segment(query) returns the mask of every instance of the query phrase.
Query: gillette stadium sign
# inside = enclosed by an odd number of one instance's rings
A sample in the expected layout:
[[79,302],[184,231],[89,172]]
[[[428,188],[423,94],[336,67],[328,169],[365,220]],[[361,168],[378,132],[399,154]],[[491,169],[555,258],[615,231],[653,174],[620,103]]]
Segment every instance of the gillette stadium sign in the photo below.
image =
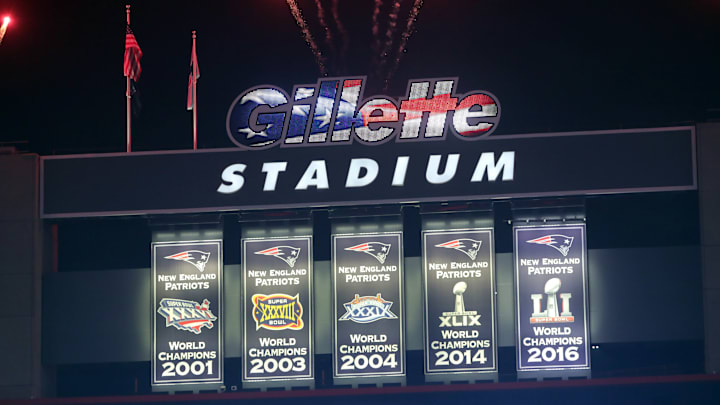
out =
[[365,95],[365,77],[322,78],[315,84],[295,85],[290,92],[268,84],[243,90],[229,106],[225,126],[232,148],[58,156],[44,156],[41,161],[41,212],[44,218],[164,213],[180,213],[397,203],[437,202],[522,197],[578,195],[696,189],[695,127],[680,127],[536,134],[496,134],[502,111],[497,97],[485,90],[458,90],[458,78],[410,80],[405,96],[396,99],[385,95]]

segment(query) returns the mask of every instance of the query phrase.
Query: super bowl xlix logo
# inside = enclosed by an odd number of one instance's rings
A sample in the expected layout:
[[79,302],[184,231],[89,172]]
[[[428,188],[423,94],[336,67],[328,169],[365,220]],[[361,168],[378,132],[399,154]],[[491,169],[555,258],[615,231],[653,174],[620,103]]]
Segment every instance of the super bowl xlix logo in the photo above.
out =
[[363,98],[365,77],[322,78],[316,84],[296,85],[290,97],[283,89],[269,85],[258,86],[247,90],[237,97],[228,111],[226,126],[228,135],[232,142],[243,148],[262,148],[280,144],[284,146],[317,145],[340,145],[350,143],[355,139],[365,144],[378,144],[389,140],[397,134],[397,141],[441,139],[445,136],[445,127],[450,116],[453,131],[460,139],[472,139],[492,133],[500,120],[500,105],[495,96],[487,91],[472,91],[463,95],[455,95],[458,78],[446,78],[413,80],[408,83],[407,96],[397,101],[385,96]]
[[370,323],[382,319],[397,319],[396,315],[389,310],[394,302],[387,301],[382,298],[380,292],[375,296],[359,296],[357,293],[352,301],[343,304],[347,312],[339,318],[340,321],[349,320],[358,323]]
[[559,296],[562,302],[562,310],[559,309],[557,293],[562,285],[560,278],[551,278],[546,283],[544,289],[546,300],[546,309],[542,311],[542,304],[543,294],[531,294],[530,297],[533,303],[533,312],[530,318],[530,323],[570,323],[574,322],[574,317],[570,309],[570,300],[572,297],[572,293],[561,293]]
[[270,330],[281,330],[285,329],[298,330],[302,329],[304,325],[302,319],[303,309],[299,299],[299,293],[292,297],[286,294],[278,294],[269,295],[259,294],[252,295],[253,310],[252,314],[256,324],[256,330],[263,328]]
[[164,298],[160,302],[157,312],[166,319],[166,327],[172,326],[179,330],[185,330],[197,334],[202,333],[202,327],[211,328],[215,325],[212,322],[218,319],[210,309],[210,301],[205,299],[202,304],[192,301],[179,299]]

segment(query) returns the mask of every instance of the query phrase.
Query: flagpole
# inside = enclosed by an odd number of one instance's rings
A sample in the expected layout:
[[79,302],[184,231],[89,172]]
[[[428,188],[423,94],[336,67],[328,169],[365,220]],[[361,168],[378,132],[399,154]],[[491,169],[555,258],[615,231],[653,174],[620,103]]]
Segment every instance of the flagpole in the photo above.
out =
[[[197,151],[197,104],[196,99],[197,79],[194,72],[195,68],[193,66],[193,73],[192,71],[193,79],[193,93],[192,97],[193,97],[192,101],[193,105],[193,149]],[[196,32],[194,29],[192,32],[193,46],[193,50],[195,50],[196,42]]]
[[[126,140],[127,152],[130,153],[131,151],[131,88],[130,77],[126,75]],[[126,5],[126,20],[128,27],[130,24],[130,5]]]

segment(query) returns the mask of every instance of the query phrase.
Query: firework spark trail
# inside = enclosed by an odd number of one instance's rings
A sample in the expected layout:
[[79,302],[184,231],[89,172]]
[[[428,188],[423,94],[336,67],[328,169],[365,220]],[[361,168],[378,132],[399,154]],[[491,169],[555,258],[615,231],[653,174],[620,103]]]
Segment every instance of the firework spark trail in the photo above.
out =
[[398,67],[408,41],[413,32],[413,27],[421,8],[423,4],[423,0],[415,0],[408,19],[405,30],[402,34],[401,39],[394,62],[385,79],[385,91],[387,88],[388,84]]
[[322,28],[325,32],[325,40],[329,49],[334,53],[334,44],[333,40],[332,33],[329,28],[325,19],[325,12],[321,2],[321,0],[315,0],[316,5],[318,12],[318,19],[320,24]]
[[393,5],[392,9],[388,17],[388,27],[385,34],[386,40],[383,49],[377,57],[381,57],[378,69],[377,70],[379,75],[386,64],[388,58],[390,49],[393,43],[393,37],[397,28],[397,22],[399,11],[401,5],[400,0],[396,0]]
[[306,42],[310,47],[318,65],[320,71],[323,76],[326,75],[325,59],[314,40],[305,20],[304,20],[295,0],[286,0],[292,14],[298,26],[300,27]]
[[341,21],[338,8],[338,0],[333,0],[331,11],[336,24],[338,30],[342,38],[341,60],[345,71],[346,57],[347,53],[349,49],[349,38],[348,33]]
[[7,17],[5,17],[1,26],[0,27],[0,44],[2,43],[2,39],[3,40],[7,30],[7,26],[9,25],[10,19]]
[[380,11],[383,5],[383,0],[375,0],[375,4],[372,16],[372,27],[371,32],[373,36],[373,47],[372,52],[373,64],[375,64],[379,55],[380,51],[379,21],[378,16],[379,18]]

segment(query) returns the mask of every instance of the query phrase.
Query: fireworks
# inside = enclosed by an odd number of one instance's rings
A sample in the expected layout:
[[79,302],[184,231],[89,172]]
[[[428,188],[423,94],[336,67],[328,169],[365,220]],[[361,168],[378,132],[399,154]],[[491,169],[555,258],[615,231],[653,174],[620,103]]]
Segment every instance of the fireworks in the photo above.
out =
[[8,16],[3,17],[3,22],[0,28],[0,44],[1,44],[3,40],[9,24],[11,20],[12,19]]

